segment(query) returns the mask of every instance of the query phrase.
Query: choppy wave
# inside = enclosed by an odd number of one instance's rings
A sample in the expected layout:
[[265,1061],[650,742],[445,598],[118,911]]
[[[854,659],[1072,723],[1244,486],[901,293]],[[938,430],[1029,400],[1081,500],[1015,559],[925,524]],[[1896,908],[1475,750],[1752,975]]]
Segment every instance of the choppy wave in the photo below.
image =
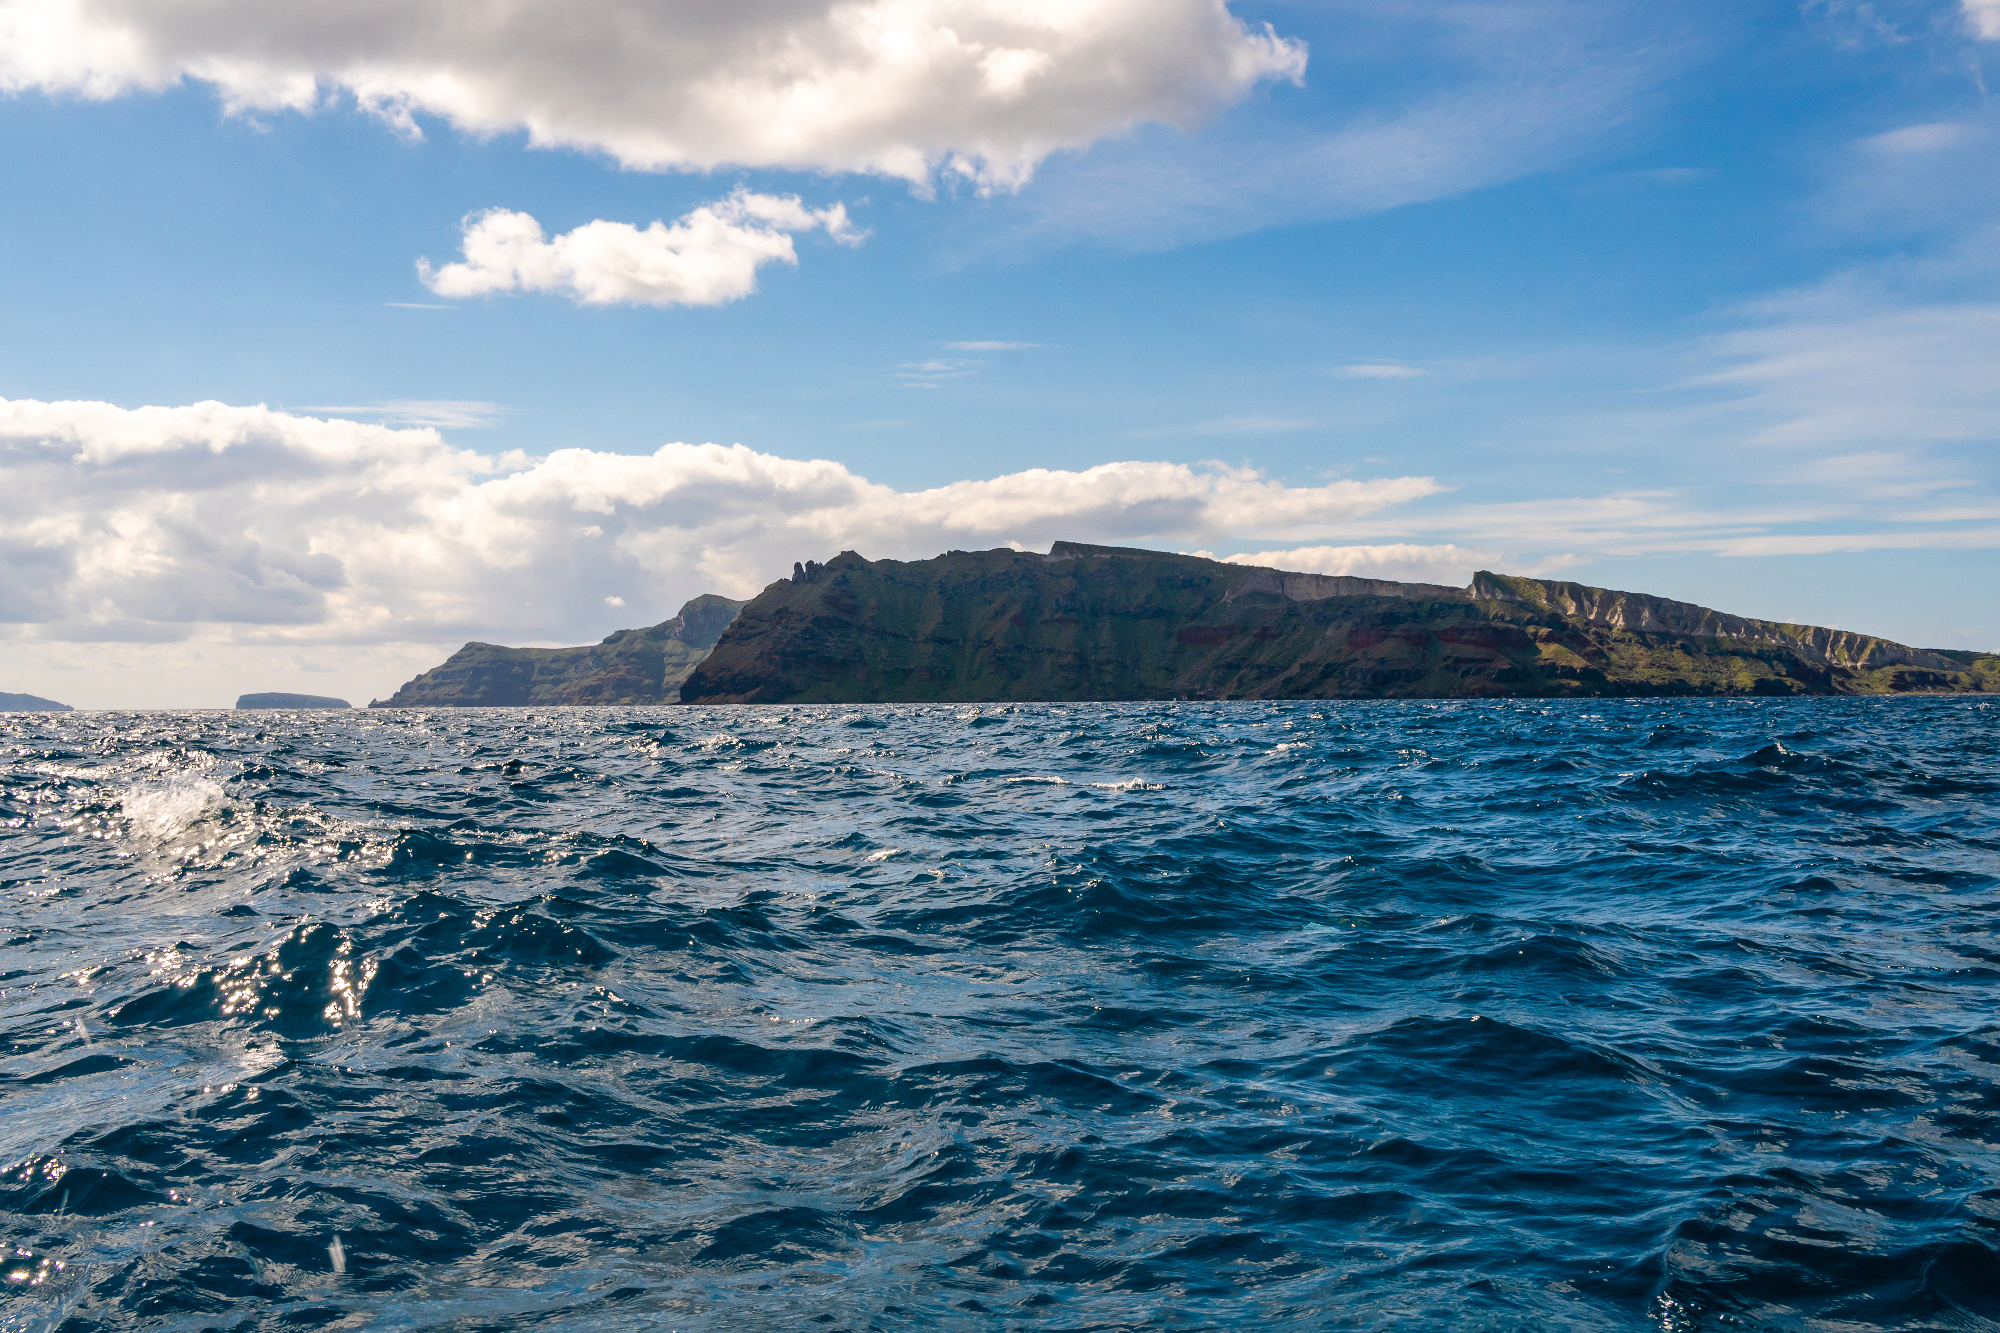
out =
[[0,1333],[95,1329],[1430,1328],[1515,1330],[2000,1329],[2000,707],[1983,698],[1673,702],[1170,705],[7,715],[0,725],[0,877],[4,900]]

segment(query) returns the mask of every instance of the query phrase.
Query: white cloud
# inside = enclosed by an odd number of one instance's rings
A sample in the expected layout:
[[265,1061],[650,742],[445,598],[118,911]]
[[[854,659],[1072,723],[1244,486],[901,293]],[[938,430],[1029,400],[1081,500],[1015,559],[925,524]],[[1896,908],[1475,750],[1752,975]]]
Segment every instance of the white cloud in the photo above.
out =
[[2000,41],[2000,0],[1963,0],[1965,12],[1975,31],[1984,39]]
[[[450,447],[435,431],[315,419],[216,403],[128,410],[97,402],[0,402],[0,632],[38,641],[173,640],[225,628],[243,643],[574,642],[667,617],[685,597],[709,590],[746,597],[797,561],[855,548],[872,557],[923,558],[954,547],[1045,546],[1056,538],[1111,542],[1277,538],[1316,532],[1438,491],[1421,476],[1286,487],[1250,470],[1131,460],[1077,471],[1038,469],[907,493],[871,482],[833,461],[785,459],[740,446],[669,444],[644,457],[572,449],[496,460]],[[602,609],[621,596],[631,604],[609,625]]]
[[1220,0],[771,0],[753,5],[714,3],[633,4],[626,0],[529,0],[508,4],[467,4],[460,0],[361,0],[335,5],[272,4],[267,0],[0,0],[0,86],[105,98],[191,79],[214,85],[231,111],[314,110],[336,89],[411,135],[419,113],[439,116],[474,134],[525,131],[533,144],[602,150],[630,168],[705,169],[727,164],[878,173],[924,183],[941,167],[993,187],[1017,187],[1047,155],[1147,121],[1187,125],[1264,80],[1302,77],[1304,45],[1241,24]]
[[559,292],[587,305],[719,305],[743,298],[755,290],[757,269],[769,262],[798,263],[791,233],[824,228],[835,241],[857,245],[864,236],[849,223],[843,203],[819,210],[808,209],[797,197],[759,194],[740,189],[722,200],[698,207],[670,226],[657,220],[643,230],[626,223],[594,221],[549,240],[533,216],[498,208],[465,219],[461,261],[433,270],[427,260],[419,260],[419,274],[438,295],[460,298],[518,291]]

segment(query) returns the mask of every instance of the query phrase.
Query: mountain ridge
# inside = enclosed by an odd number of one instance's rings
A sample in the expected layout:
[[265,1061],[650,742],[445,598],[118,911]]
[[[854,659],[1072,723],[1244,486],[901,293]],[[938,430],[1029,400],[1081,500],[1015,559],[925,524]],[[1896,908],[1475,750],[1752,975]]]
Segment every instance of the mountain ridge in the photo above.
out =
[[676,616],[655,626],[616,631],[595,645],[542,649],[469,642],[443,663],[405,683],[387,700],[371,700],[369,707],[484,707],[650,704],[673,703],[688,672],[701,660],[745,603],[710,593],[687,601]]
[[75,711],[70,705],[31,694],[0,691],[0,712],[25,711],[55,711],[64,712]]
[[1302,573],[1129,548],[1057,542],[1046,555],[1020,551],[950,552],[927,561],[870,561],[849,550],[823,565],[809,561],[750,601],[682,685],[683,703],[1344,697],[1589,697],[1609,695],[1743,695],[1989,692],[2000,688],[2000,654],[1948,654],[1843,630],[1754,619],[1657,596],[1481,571],[1464,588]]

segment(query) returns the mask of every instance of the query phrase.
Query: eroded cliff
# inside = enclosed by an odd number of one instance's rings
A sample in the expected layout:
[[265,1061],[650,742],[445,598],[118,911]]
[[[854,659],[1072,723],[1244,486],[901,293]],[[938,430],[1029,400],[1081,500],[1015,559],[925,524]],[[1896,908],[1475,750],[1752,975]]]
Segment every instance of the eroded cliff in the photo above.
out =
[[751,601],[681,688],[684,702],[844,702],[1218,698],[1841,694],[1994,690],[2000,687],[2000,656],[1929,652],[1850,632],[1748,619],[1662,598],[1482,572],[1465,588],[1303,574],[1148,551],[1058,543],[1048,555],[1013,551],[953,552],[925,562],[870,561],[847,551],[825,565],[807,564]]

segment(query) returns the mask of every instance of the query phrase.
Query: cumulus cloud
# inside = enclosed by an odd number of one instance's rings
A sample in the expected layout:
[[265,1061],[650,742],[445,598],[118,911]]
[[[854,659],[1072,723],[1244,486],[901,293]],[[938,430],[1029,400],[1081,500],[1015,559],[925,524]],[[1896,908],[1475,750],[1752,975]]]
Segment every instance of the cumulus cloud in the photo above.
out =
[[2000,0],[1963,0],[1965,12],[1974,29],[1983,39],[2000,41]]
[[500,208],[469,216],[463,224],[462,260],[434,270],[426,259],[418,262],[420,278],[438,295],[459,298],[522,291],[561,293],[587,305],[720,305],[743,298],[755,290],[757,269],[770,262],[798,263],[791,233],[822,229],[841,244],[858,245],[865,235],[852,226],[842,203],[820,210],[809,209],[795,196],[775,196],[739,190],[722,200],[698,207],[670,226],[657,220],[643,230],[629,224],[596,220],[549,240],[534,217]]
[[478,134],[525,130],[532,144],[596,149],[638,169],[706,169],[726,164],[878,173],[926,183],[940,167],[1000,189],[1020,185],[1045,156],[1145,122],[1190,123],[1265,80],[1302,78],[1304,45],[1240,23],[1221,0],[784,0],[633,5],[625,0],[532,0],[500,5],[447,0],[355,0],[335,6],[275,4],[260,0],[0,0],[0,87],[108,97],[192,79],[215,86],[231,110],[312,110],[336,89],[412,135],[423,112]]
[[797,561],[855,548],[872,557],[924,558],[953,547],[1044,547],[1057,538],[1117,542],[1276,538],[1313,533],[1438,491],[1433,480],[1416,476],[1289,487],[1250,470],[1131,460],[1075,471],[1038,469],[907,493],[868,480],[834,461],[786,459],[739,446],[669,444],[643,457],[565,448],[539,460],[517,455],[494,459],[452,447],[437,433],[213,403],[128,410],[97,402],[0,402],[0,634],[47,641],[176,639],[205,626],[231,626],[245,640],[359,644],[492,638],[501,641],[577,642],[606,632],[606,606],[620,606],[616,625],[652,623],[704,590],[746,597]]

